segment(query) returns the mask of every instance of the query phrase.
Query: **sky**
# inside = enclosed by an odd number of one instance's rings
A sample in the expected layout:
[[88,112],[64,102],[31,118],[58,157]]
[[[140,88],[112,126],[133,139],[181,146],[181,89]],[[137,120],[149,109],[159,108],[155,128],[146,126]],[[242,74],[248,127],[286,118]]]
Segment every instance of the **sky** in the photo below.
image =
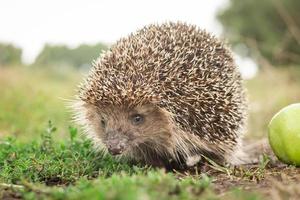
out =
[[202,28],[218,36],[222,34],[222,28],[215,17],[217,12],[228,4],[228,0],[211,0],[207,1],[201,0],[153,0],[149,1],[141,0],[70,0],[0,0],[0,42],[10,42],[23,49],[23,60],[27,63],[31,63],[46,43],[57,44],[66,44],[69,46],[74,47],[82,43],[87,43],[92,44],[102,42],[109,44],[146,25],[152,23],[160,23],[168,21],[181,21],[197,25]]

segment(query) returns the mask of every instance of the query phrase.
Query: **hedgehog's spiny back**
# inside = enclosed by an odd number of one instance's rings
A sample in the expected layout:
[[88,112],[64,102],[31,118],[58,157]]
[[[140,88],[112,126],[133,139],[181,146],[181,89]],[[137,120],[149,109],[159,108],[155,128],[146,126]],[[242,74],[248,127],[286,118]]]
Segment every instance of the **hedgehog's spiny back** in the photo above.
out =
[[138,105],[154,102],[159,106],[172,113],[174,122],[184,130],[200,136],[206,141],[216,144],[225,143],[229,146],[233,146],[244,123],[244,95],[240,75],[237,70],[230,53],[224,45],[211,35],[192,26],[180,23],[168,23],[161,25],[150,25],[131,35],[118,41],[113,47],[96,62],[92,73],[82,88],[80,98],[85,101],[101,106],[117,106],[134,107]]

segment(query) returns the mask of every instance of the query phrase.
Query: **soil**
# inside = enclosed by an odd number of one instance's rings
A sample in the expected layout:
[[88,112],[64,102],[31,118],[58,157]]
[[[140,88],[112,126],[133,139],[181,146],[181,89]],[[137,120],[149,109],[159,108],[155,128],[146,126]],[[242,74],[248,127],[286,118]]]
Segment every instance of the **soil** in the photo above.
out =
[[[295,166],[289,166],[279,161],[273,153],[266,139],[265,140],[255,141],[248,141],[244,151],[248,153],[253,162],[248,164],[234,167],[231,168],[228,174],[215,168],[210,165],[203,166],[201,170],[213,178],[212,182],[214,189],[220,196],[224,195],[232,188],[239,188],[254,192],[258,192],[267,199],[277,200],[286,199],[291,199],[300,200],[300,168],[296,168]],[[264,158],[268,158],[263,163]]]

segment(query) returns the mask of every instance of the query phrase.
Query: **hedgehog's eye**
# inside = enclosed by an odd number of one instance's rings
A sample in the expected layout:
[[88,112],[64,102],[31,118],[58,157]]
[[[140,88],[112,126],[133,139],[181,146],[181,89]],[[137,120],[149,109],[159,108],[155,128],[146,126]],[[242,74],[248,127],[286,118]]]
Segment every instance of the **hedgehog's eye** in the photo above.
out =
[[139,114],[136,114],[132,116],[131,119],[133,125],[139,125],[143,123],[144,121],[144,117],[143,116]]
[[102,129],[103,128],[107,127],[106,126],[106,122],[102,117],[101,122]]

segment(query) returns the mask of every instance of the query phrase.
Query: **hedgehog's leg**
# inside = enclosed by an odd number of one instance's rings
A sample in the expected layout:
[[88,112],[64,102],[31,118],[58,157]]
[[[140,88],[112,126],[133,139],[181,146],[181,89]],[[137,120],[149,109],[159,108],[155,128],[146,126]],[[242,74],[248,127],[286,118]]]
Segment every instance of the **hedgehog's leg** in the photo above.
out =
[[[164,168],[168,171],[171,171],[175,169],[176,170],[182,170],[187,168],[187,167],[184,161],[179,161],[174,159],[170,156],[160,156],[156,154],[151,157],[151,159],[147,160],[147,164],[156,167]],[[181,159],[183,159],[182,157]]]
[[184,159],[185,159],[183,156],[179,155],[176,156],[176,159],[171,153],[166,150],[162,152],[159,152],[154,149],[149,147],[151,145],[141,144],[138,146],[139,147],[134,149],[134,152],[130,157],[138,163],[142,163],[142,164],[160,168],[164,168],[169,171],[176,169],[176,170],[185,169],[186,167]]
[[145,144],[140,144],[137,146],[133,147],[133,149],[131,150],[129,155],[127,155],[133,162],[140,163],[144,165],[146,165],[156,167],[164,167],[164,164],[162,156],[161,156],[156,152],[152,149],[148,147],[150,145],[143,143]]
[[177,128],[178,129],[174,129],[173,133],[174,141],[176,145],[175,149],[177,157],[179,156],[183,159],[178,160],[178,162],[183,163],[184,163],[185,166],[190,167],[203,163],[208,161],[208,159],[212,160],[217,163],[222,165],[224,164],[226,159],[225,160],[226,155],[225,151],[220,151],[223,149],[218,148],[213,144],[207,142],[202,139],[198,136],[182,130]]

